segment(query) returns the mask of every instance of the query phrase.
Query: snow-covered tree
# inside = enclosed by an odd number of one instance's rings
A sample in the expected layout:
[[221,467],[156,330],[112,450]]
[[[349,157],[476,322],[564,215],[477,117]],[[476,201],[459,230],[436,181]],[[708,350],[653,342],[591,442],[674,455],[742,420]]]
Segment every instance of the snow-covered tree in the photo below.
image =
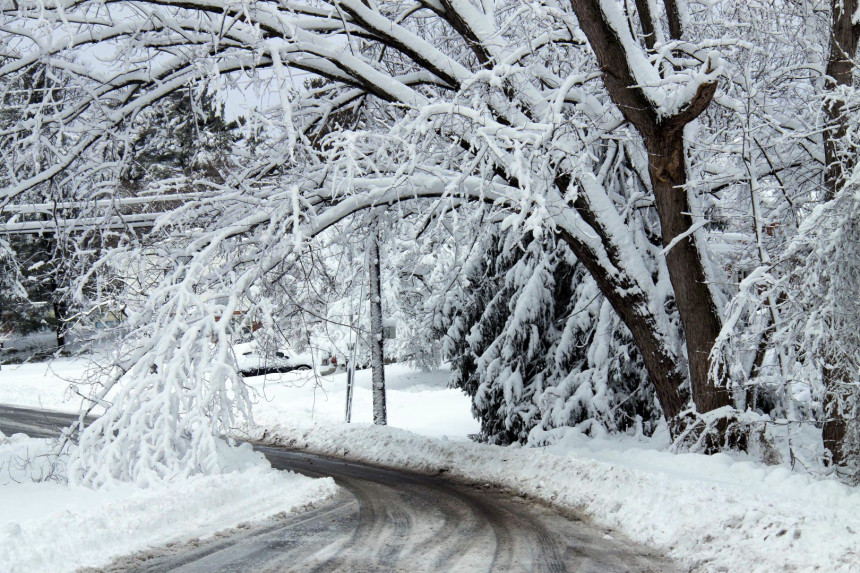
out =
[[[136,115],[201,80],[221,91],[255,88],[274,95],[277,105],[259,108],[253,118],[262,144],[240,157],[233,172],[158,220],[148,241],[166,252],[162,284],[149,290],[133,323],[154,340],[180,324],[207,324],[168,346],[143,341],[124,380],[139,379],[157,361],[160,371],[181,372],[191,389],[212,388],[211,397],[230,397],[231,363],[220,350],[212,367],[189,369],[219,328],[210,321],[246,299],[261,309],[275,270],[298,260],[315,239],[360,212],[410,202],[425,213],[449,212],[454,225],[464,221],[455,215],[483,203],[516,242],[523,236],[555,236],[574,255],[584,291],[600,293],[599,311],[591,312],[604,333],[631,337],[672,434],[686,437],[702,415],[711,415],[713,434],[695,437],[704,450],[743,445],[743,433],[727,433],[736,413],[737,380],[714,352],[727,298],[737,292],[730,273],[750,252],[765,260],[769,218],[789,211],[800,220],[807,213],[783,190],[798,189],[814,201],[810,174],[821,173],[820,141],[808,108],[822,81],[807,71],[823,68],[824,41],[812,35],[820,9],[814,2],[547,0],[421,0],[417,2],[341,0],[298,3],[149,0],[110,3],[82,0],[55,6],[36,1],[4,4],[3,43],[9,47],[0,75],[18,74],[47,62],[68,76],[75,95],[63,108],[31,106],[10,132],[8,155],[13,164],[33,164],[29,151],[36,124],[64,133],[70,142],[44,164],[3,186],[4,203],[49,180],[86,180],[98,167],[79,158],[110,141],[129,141]],[[524,258],[508,289],[529,292],[528,272],[556,280],[557,264],[548,253]],[[534,305],[517,317],[515,303],[510,341],[525,345],[531,327],[550,316],[548,304]],[[100,269],[146,251],[130,243],[105,254]],[[102,440],[128,429],[127,420],[114,416],[117,426],[105,427]],[[359,112],[360,119],[347,125],[327,120],[334,114]],[[107,47],[114,58],[110,65],[97,62],[97,53]],[[501,391],[518,389],[513,369]],[[133,395],[146,401],[173,388]],[[788,62],[785,75],[774,73],[774,62]],[[595,348],[594,369],[606,353]],[[797,48],[779,37],[801,38]],[[325,81],[306,84],[306,73]]]
[[566,245],[549,238],[519,240],[515,233],[493,233],[483,239],[463,269],[463,280],[447,295],[442,306],[445,350],[454,368],[452,384],[473,396],[473,410],[482,423],[482,438],[495,444],[528,440],[533,429],[550,430],[558,427],[576,426],[589,435],[617,431],[636,426],[650,434],[660,414],[640,358],[628,334],[585,270],[577,262]]
[[[858,224],[856,170],[857,133],[853,126],[856,114],[855,61],[860,31],[855,20],[857,2],[831,1],[828,18],[815,27],[828,42],[820,47],[826,69],[807,112],[795,115],[809,121],[808,133],[822,133],[821,137],[806,136],[802,147],[814,152],[816,172],[813,180],[798,178],[801,194],[771,196],[769,203],[781,206],[781,211],[793,216],[788,219],[755,220],[759,255],[727,310],[728,319],[713,356],[724,359],[739,380],[745,379],[753,394],[761,393],[772,407],[769,413],[792,424],[812,422],[822,428],[825,463],[842,476],[856,482],[860,474],[857,417],[857,381],[860,374],[860,349],[857,338],[858,310],[856,300],[857,268],[857,228]],[[755,409],[756,403],[748,399],[746,403]]]

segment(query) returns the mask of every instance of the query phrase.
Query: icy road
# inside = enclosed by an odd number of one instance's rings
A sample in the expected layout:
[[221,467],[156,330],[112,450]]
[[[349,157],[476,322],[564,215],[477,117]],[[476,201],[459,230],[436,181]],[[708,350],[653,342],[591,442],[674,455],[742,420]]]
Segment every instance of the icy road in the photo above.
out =
[[[272,571],[494,571],[672,571],[671,563],[643,548],[572,517],[504,492],[454,483],[445,479],[380,468],[325,457],[260,446],[274,468],[299,472],[311,476],[332,476],[342,489],[339,495],[325,503],[301,513],[275,517],[265,523],[235,529],[204,540],[191,540],[117,559],[107,570],[147,572]],[[11,433],[18,431],[44,435],[71,420],[70,416],[0,406],[0,431]]]

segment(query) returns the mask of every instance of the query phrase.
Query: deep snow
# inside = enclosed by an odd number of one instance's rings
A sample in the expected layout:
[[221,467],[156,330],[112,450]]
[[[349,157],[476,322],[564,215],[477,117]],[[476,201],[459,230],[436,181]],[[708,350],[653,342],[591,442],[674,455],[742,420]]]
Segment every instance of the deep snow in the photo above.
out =
[[[390,364],[386,369],[388,419],[391,426],[406,429],[423,435],[461,439],[479,431],[480,425],[471,416],[469,399],[459,391],[447,388],[448,371],[424,373],[399,364]],[[306,370],[288,373],[246,378],[254,399],[253,421],[262,426],[287,422],[344,422],[346,373],[342,371],[322,377]],[[48,363],[29,363],[18,365],[4,365],[0,371],[0,403],[16,406],[46,409],[63,412],[77,412],[82,402],[80,395],[88,393],[88,387],[78,382],[88,369],[88,360],[81,358],[61,358]],[[356,374],[352,421],[359,423],[372,421],[370,385],[370,370],[358,370]]]
[[[117,557],[170,542],[210,535],[246,522],[260,521],[278,513],[295,511],[333,495],[337,487],[331,479],[311,479],[296,474],[272,470],[260,455],[245,452],[236,463],[244,469],[219,475],[179,480],[141,490],[129,484],[116,484],[106,489],[96,490],[49,481],[34,483],[29,477],[43,477],[50,472],[49,441],[17,435],[0,438],[0,568],[0,572],[72,571],[82,566],[99,567]],[[448,434],[462,439],[479,428],[469,413],[468,400],[458,392],[447,389],[443,375],[421,373],[396,365],[390,367],[388,399],[392,424],[438,436]],[[288,420],[300,423],[343,420],[346,373],[319,378],[308,372],[247,378],[255,393],[255,416],[260,423],[274,424]],[[0,403],[76,413],[88,388],[80,382],[88,367],[88,361],[81,358],[60,358],[48,363],[5,364],[0,371]],[[357,372],[353,419],[360,421],[371,420],[369,371]]]
[[[60,480],[31,481],[55,474],[59,479],[64,476],[63,459],[56,464],[49,455],[52,441],[16,434],[8,437],[0,435],[0,573],[58,572],[105,565],[117,557],[170,542],[208,536],[244,523],[259,521],[283,512],[293,512],[334,495],[337,488],[330,478],[316,479],[272,469],[264,458],[246,445],[232,455],[222,474],[178,479],[144,488],[120,482],[98,490],[67,485]],[[59,359],[50,364],[4,365],[0,373],[0,403],[61,411],[75,412],[82,401],[68,385],[82,375],[87,367],[86,361],[78,359]]]
[[41,476],[48,474],[50,441],[17,434],[7,438],[0,434],[0,565],[0,572],[11,573],[74,571],[79,568],[105,566],[117,557],[169,542],[206,536],[248,522],[260,521],[281,512],[292,512],[332,496],[337,488],[331,478],[313,479],[289,472],[281,472],[270,468],[261,455],[244,448],[239,454],[241,471],[230,471],[223,474],[179,479],[145,488],[119,483],[97,490],[51,481],[32,482],[30,475]]
[[780,466],[774,468],[724,455],[674,454],[656,449],[662,440],[629,438],[607,440],[587,438],[571,429],[552,446],[540,448],[502,447],[430,438],[401,430],[365,425],[328,424],[324,425],[287,425],[266,431],[266,441],[370,463],[456,477],[475,483],[492,483],[585,515],[600,527],[613,529],[667,554],[692,571],[856,571],[860,558],[860,492],[834,481],[818,481]]
[[[466,440],[468,435],[478,433],[481,425],[471,416],[469,400],[461,391],[447,388],[448,371],[421,372],[399,364],[391,364],[386,367],[386,395],[389,425],[427,436]],[[340,371],[334,375],[316,377],[311,373],[299,372],[246,379],[258,393],[253,413],[255,424],[266,427],[285,423],[313,423],[326,424],[343,422],[345,413],[346,373]],[[352,423],[372,422],[371,373],[369,369],[356,371],[352,416]]]

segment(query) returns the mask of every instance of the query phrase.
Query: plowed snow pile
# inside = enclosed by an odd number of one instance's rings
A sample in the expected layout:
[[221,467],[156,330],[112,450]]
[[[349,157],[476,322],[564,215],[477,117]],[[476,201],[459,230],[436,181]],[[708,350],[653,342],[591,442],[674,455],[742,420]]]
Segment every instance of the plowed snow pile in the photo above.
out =
[[32,477],[48,477],[52,471],[62,478],[62,463],[51,466],[50,440],[29,438],[21,433],[8,437],[0,435],[0,573],[12,573],[73,571],[79,568],[105,566],[117,557],[169,542],[207,536],[246,522],[260,521],[278,513],[297,511],[308,504],[324,500],[334,494],[336,487],[331,478],[315,479],[271,469],[263,457],[248,448],[237,455],[237,470],[218,475],[183,478],[145,488],[120,483],[98,490],[70,486],[54,481],[32,482]]
[[[397,364],[386,367],[390,428],[378,428],[365,423],[371,419],[369,370],[358,372],[352,425],[342,425],[346,376],[342,373],[320,377],[298,372],[246,380],[258,394],[254,412],[257,425],[241,435],[362,461],[432,473],[447,473],[473,482],[497,484],[588,515],[598,526],[618,530],[636,541],[651,545],[695,571],[856,571],[860,558],[860,491],[832,480],[815,479],[783,464],[769,467],[740,454],[710,456],[668,453],[666,435],[588,438],[571,429],[548,435],[533,434],[535,447],[498,447],[470,443],[465,436],[480,429],[470,415],[468,398],[445,386],[449,372],[419,373]],[[145,543],[161,543],[169,537],[202,535],[208,512],[220,512],[218,529],[306,503],[302,500],[330,494],[334,487],[330,482],[308,482],[297,476],[280,477],[267,468],[165,486],[162,490],[99,492],[69,489],[56,484],[10,483],[3,465],[0,492],[0,563],[9,555],[30,556],[26,570],[54,570],[27,546],[36,544],[47,557],[130,552]],[[83,369],[82,361],[63,359],[51,364],[29,364],[3,369],[0,379],[0,403],[76,411],[79,402],[67,386]],[[39,441],[18,442],[34,459]],[[9,512],[21,507],[22,517]],[[820,442],[820,434],[807,440]]]

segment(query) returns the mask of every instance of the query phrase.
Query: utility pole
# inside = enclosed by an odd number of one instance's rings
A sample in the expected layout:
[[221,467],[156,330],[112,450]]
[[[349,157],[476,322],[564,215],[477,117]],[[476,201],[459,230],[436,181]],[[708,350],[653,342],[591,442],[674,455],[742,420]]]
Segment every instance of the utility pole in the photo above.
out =
[[371,361],[372,373],[373,419],[375,425],[387,425],[386,395],[385,390],[383,345],[383,324],[381,300],[380,259],[378,229],[374,229],[369,238],[368,259],[369,278],[370,312]]
[[350,355],[347,367],[347,382],[346,395],[345,418],[346,423],[350,423],[351,419],[353,398],[354,378],[356,354],[355,350],[356,346],[356,342],[348,342],[347,344]]

